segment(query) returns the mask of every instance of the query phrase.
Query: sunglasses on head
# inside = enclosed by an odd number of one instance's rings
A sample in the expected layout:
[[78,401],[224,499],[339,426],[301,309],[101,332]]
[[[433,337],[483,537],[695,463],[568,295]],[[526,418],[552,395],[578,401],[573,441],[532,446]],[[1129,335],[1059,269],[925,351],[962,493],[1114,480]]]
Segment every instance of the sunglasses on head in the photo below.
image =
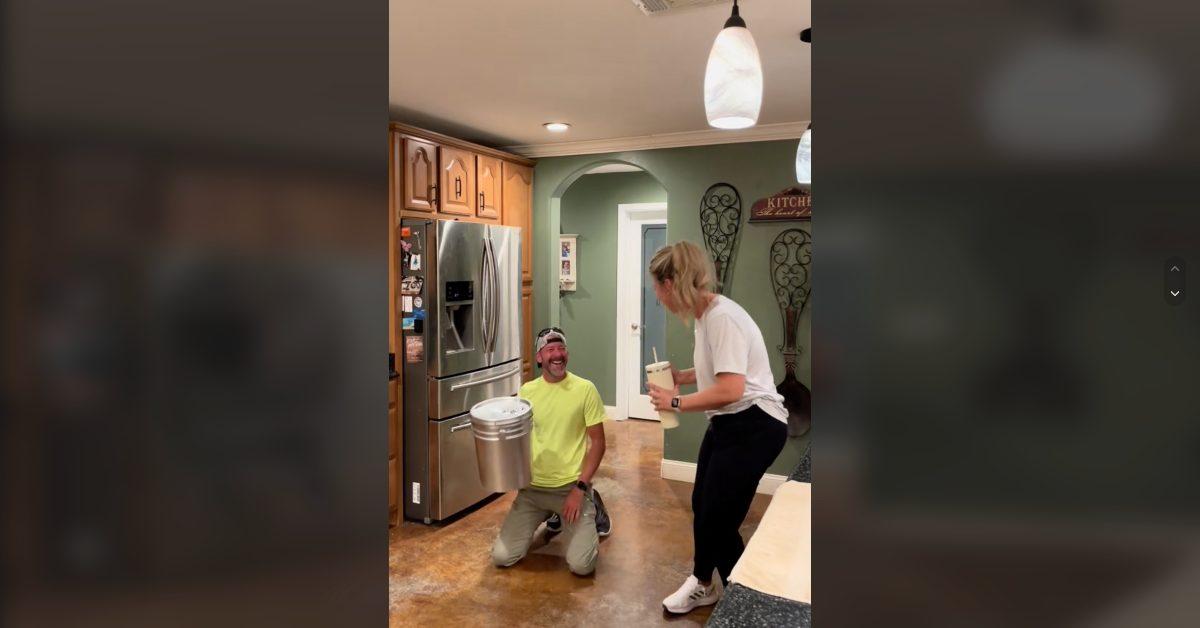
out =
[[548,327],[538,332],[537,338],[541,338],[552,332],[565,335],[565,332],[561,329],[557,327]]

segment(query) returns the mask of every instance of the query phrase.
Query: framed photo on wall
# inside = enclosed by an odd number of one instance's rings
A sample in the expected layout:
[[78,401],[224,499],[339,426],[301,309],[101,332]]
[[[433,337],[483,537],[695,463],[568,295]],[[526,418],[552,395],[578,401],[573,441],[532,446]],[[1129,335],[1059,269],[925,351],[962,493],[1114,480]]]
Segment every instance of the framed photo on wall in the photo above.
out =
[[576,291],[577,273],[578,269],[577,260],[577,234],[560,234],[560,254],[559,261],[560,283],[560,291]]

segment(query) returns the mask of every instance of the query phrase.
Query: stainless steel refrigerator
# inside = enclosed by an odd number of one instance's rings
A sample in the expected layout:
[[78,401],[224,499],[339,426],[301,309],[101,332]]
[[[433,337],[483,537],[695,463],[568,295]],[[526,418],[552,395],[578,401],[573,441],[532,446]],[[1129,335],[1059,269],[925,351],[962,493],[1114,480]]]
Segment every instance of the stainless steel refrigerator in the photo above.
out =
[[517,394],[521,381],[520,228],[453,221],[409,219],[402,221],[399,308],[403,320],[399,360],[403,363],[404,450],[403,511],[406,518],[429,523],[452,516],[490,495],[480,483],[469,414],[471,406],[484,399]]

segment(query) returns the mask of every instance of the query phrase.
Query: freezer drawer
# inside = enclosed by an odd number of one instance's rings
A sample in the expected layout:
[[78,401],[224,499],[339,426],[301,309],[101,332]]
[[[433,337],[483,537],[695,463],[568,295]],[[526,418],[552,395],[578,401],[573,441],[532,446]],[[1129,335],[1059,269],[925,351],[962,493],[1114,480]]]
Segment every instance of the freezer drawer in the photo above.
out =
[[436,420],[459,415],[469,411],[474,404],[495,397],[516,395],[521,385],[521,364],[519,359],[498,366],[462,375],[440,379],[429,378],[429,418]]
[[442,520],[478,502],[491,494],[480,483],[473,433],[471,429],[469,414],[458,417],[442,421],[430,421],[429,432],[431,440],[429,449],[431,461],[430,468],[432,483],[431,505],[434,519]]

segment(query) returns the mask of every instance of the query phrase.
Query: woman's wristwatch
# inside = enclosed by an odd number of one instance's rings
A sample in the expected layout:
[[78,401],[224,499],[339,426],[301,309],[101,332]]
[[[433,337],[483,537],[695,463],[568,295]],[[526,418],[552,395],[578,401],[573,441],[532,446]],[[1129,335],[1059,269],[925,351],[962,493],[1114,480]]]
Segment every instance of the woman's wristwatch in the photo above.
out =
[[591,487],[589,483],[582,480],[577,480],[575,487],[581,489],[585,495],[590,495],[591,491]]
[[679,409],[680,407],[680,397],[676,396],[671,399],[671,407],[674,409]]

